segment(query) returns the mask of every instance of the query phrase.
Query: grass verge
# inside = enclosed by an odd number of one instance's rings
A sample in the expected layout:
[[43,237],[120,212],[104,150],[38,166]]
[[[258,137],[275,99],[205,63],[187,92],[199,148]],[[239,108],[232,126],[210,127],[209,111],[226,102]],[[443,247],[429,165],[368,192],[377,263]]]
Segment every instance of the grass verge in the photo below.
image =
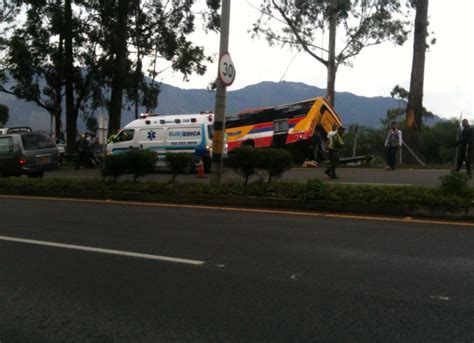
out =
[[474,189],[470,189],[461,195],[447,193],[438,188],[422,187],[330,184],[315,178],[304,182],[289,182],[255,183],[245,186],[234,183],[217,187],[202,183],[108,182],[96,179],[49,178],[41,179],[15,178],[0,178],[0,194],[9,195],[36,195],[62,197],[146,201],[163,201],[198,204],[218,204],[234,206],[268,207],[286,209],[340,211],[358,213],[400,215],[415,215],[426,212],[426,216],[444,217],[451,212],[451,217],[462,219],[470,218],[473,212]]

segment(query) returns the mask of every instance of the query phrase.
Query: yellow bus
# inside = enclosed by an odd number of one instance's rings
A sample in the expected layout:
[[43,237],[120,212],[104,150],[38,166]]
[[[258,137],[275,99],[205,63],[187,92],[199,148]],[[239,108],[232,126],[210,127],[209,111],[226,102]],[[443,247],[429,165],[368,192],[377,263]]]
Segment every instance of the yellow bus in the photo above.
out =
[[306,143],[312,138],[315,133],[315,129],[319,129],[323,141],[326,137],[327,133],[333,130],[333,126],[342,126],[342,121],[334,109],[327,101],[324,97],[316,97],[311,99],[273,107],[269,107],[246,110],[239,113],[231,114],[226,117],[226,130],[228,150],[230,152],[236,148],[244,146],[251,146],[256,148],[265,147],[280,147],[297,144],[301,142]]

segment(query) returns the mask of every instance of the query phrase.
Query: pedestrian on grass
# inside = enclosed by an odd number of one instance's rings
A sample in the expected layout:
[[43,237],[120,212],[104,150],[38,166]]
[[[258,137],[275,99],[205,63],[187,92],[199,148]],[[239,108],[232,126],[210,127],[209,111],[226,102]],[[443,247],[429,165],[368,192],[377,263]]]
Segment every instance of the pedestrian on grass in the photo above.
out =
[[471,162],[473,154],[474,149],[473,138],[473,132],[471,127],[467,119],[462,119],[462,125],[463,129],[461,133],[460,138],[456,143],[456,146],[460,146],[458,153],[458,157],[457,162],[456,171],[460,171],[464,161],[466,168],[467,174],[471,177]]
[[387,163],[385,169],[388,170],[394,170],[396,163],[396,155],[397,151],[401,148],[402,144],[402,132],[397,127],[397,123],[394,121],[392,121],[388,132],[386,137],[385,144],[386,151],[387,157]]
[[325,172],[331,179],[338,179],[336,173],[336,169],[339,163],[340,153],[344,150],[344,145],[343,136],[346,129],[344,127],[340,126],[335,133],[330,136],[328,135],[329,142],[328,147],[328,151],[329,165]]

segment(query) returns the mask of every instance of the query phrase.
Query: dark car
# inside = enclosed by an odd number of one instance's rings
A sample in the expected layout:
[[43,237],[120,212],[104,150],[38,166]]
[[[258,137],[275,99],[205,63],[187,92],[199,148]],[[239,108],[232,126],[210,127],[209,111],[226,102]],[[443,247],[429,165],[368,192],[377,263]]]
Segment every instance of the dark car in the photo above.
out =
[[57,168],[59,164],[59,152],[55,142],[48,136],[42,133],[36,132],[27,132],[23,133],[8,134],[0,136],[0,176],[15,176],[26,175],[29,177],[42,177],[46,170]]

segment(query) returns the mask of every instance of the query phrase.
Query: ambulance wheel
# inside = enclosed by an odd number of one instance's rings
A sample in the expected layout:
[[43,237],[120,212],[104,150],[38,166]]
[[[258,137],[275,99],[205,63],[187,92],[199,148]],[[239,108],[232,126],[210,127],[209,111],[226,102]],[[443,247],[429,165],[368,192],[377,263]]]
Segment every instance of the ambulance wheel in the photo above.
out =
[[195,164],[192,162],[190,162],[186,167],[184,171],[185,174],[193,174],[195,171]]

